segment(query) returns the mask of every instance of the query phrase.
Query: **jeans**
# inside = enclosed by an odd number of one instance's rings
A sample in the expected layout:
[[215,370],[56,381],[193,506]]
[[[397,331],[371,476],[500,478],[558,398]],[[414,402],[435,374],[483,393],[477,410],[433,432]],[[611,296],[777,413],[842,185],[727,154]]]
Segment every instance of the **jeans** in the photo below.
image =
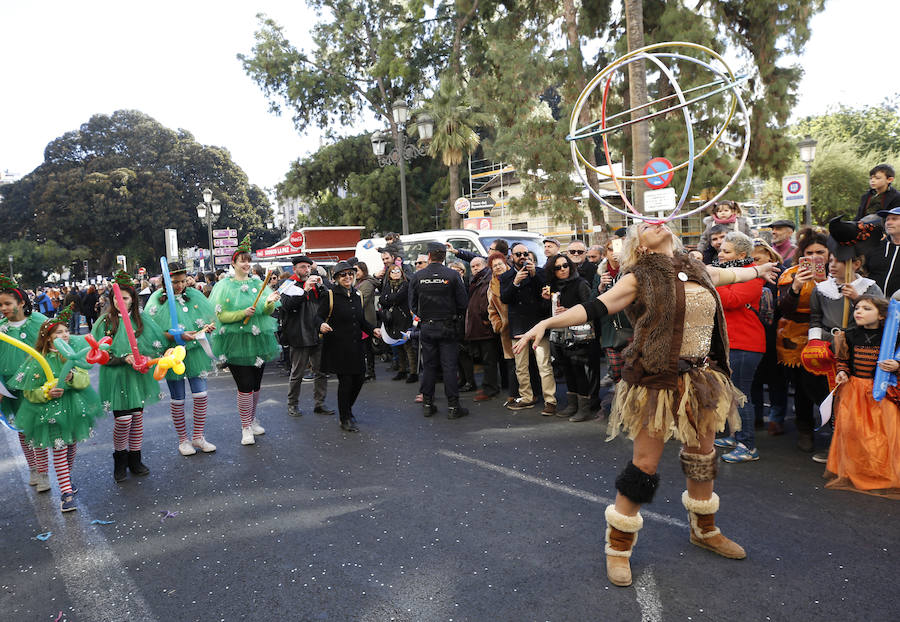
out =
[[[175,400],[185,400],[185,388],[184,384],[185,378],[180,378],[177,380],[166,380],[170,394],[170,399]],[[200,377],[187,378],[192,394],[204,393],[207,389],[207,382],[206,378]]]
[[[730,354],[730,360],[732,371],[732,381],[736,388],[747,396],[751,393],[752,382],[763,353],[731,349]],[[742,429],[734,433],[735,439],[750,449],[755,448],[755,412],[752,404],[749,399],[739,409]]]
[[74,311],[71,318],[69,322],[69,329],[70,333],[76,335],[80,333],[81,314],[76,311]]

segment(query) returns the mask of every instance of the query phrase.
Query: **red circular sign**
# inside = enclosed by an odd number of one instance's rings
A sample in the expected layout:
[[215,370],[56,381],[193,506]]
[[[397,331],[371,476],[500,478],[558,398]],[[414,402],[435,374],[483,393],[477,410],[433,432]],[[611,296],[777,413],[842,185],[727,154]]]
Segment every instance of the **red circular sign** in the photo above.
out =
[[799,181],[794,180],[789,182],[787,186],[788,193],[793,194],[797,194],[801,189],[801,185]]
[[304,239],[303,233],[299,231],[295,231],[290,234],[289,241],[292,246],[296,248],[300,248],[303,245]]
[[[671,169],[673,165],[668,159],[661,157],[656,157],[648,161],[643,170],[643,175],[650,175]],[[660,189],[666,187],[672,180],[674,176],[674,172],[670,172],[650,177],[645,180],[646,185],[653,189]]]

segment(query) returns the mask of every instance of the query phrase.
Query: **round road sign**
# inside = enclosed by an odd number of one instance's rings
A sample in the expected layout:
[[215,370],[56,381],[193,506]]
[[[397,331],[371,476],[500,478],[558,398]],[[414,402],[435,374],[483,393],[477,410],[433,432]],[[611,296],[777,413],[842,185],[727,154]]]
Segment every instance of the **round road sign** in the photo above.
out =
[[802,187],[801,183],[795,180],[791,181],[787,184],[787,189],[788,193],[792,194],[796,194],[801,191]]
[[[661,173],[672,168],[673,164],[668,159],[661,157],[656,157],[648,161],[643,170],[643,175],[650,175],[654,173]],[[666,187],[672,180],[674,176],[674,172],[669,172],[661,175],[650,177],[645,180],[646,185],[652,189],[660,189]]]

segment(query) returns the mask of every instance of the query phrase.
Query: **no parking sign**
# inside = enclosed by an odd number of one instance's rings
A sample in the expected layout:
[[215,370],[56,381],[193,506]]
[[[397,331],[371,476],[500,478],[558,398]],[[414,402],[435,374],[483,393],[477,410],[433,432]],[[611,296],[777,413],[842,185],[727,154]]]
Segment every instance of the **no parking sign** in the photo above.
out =
[[783,203],[784,207],[804,206],[806,203],[808,187],[807,177],[804,173],[797,175],[790,175],[782,177],[782,187]]
[[[655,173],[660,173],[667,171],[673,167],[672,163],[668,159],[661,157],[655,157],[648,161],[643,170],[643,175],[651,175]],[[646,185],[652,189],[660,189],[666,187],[672,180],[674,176],[674,172],[669,172],[664,174],[651,176],[645,180]]]

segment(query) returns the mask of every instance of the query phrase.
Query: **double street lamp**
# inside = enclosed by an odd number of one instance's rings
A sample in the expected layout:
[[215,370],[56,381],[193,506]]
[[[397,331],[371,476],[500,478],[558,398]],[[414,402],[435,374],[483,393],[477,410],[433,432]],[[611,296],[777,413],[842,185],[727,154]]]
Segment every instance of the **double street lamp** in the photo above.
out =
[[806,167],[806,212],[805,217],[807,226],[812,226],[811,203],[811,181],[810,177],[811,169],[811,165],[815,158],[817,141],[807,134],[804,139],[798,142],[798,147],[801,161],[805,163]]
[[[395,163],[399,168],[401,191],[401,206],[402,234],[409,234],[407,206],[407,197],[405,173],[405,162],[427,154],[427,148],[416,143],[407,142],[409,138],[406,134],[409,110],[405,100],[399,99],[392,104],[394,147],[386,154],[391,132],[377,131],[372,134],[371,140],[373,152],[382,168]],[[434,121],[427,113],[420,113],[416,119],[419,141],[430,141],[433,135]]]
[[202,191],[203,201],[196,206],[197,213],[202,222],[205,218],[208,230],[209,252],[209,261],[210,271],[214,271],[213,246],[212,224],[217,218],[221,210],[221,203],[218,199],[212,200],[212,192],[208,187]]

